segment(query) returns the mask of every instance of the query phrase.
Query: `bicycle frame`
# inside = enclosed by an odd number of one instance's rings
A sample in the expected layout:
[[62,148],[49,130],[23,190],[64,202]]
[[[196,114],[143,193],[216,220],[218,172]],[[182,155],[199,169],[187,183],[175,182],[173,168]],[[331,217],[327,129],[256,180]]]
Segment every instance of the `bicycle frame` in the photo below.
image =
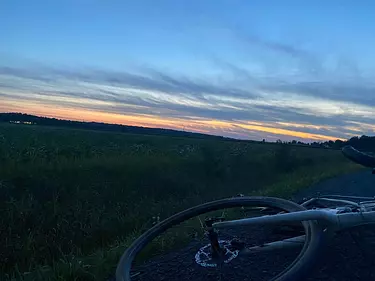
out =
[[[356,208],[355,211],[351,210],[349,211],[342,208],[325,208],[286,213],[282,213],[274,215],[266,215],[259,217],[219,222],[213,224],[213,228],[217,229],[228,228],[232,228],[249,225],[268,225],[308,221],[316,221],[324,227],[325,231],[331,234],[344,229],[366,224],[375,224],[375,202],[374,198],[370,197],[342,196],[338,195],[328,195],[323,197],[313,198],[300,205],[305,206],[319,201],[345,204]],[[251,254],[260,251],[265,251],[281,249],[288,247],[300,246],[304,244],[305,240],[305,235],[273,242],[258,246],[242,249],[241,254]],[[328,197],[345,198],[361,200],[368,200],[366,201],[357,203],[349,200],[328,198]]]
[[[322,246],[325,238],[330,238],[332,234],[340,230],[366,224],[375,224],[375,197],[365,197],[329,195],[323,197],[319,196],[306,201],[300,205],[306,207],[310,204],[320,202],[340,203],[346,205],[346,207],[312,209],[287,213],[282,211],[275,215],[266,215],[259,217],[241,219],[214,223],[216,218],[211,218],[206,225],[206,231],[212,234],[209,238],[210,243],[199,249],[195,256],[196,262],[205,267],[221,267],[223,263],[228,263],[239,255],[256,253],[263,251],[283,249],[295,246],[304,247],[287,272],[282,272],[282,280],[291,280],[289,276],[295,276],[301,273],[315,256],[317,247]],[[130,280],[132,263],[136,255],[156,237],[170,228],[205,211],[218,210],[220,206],[240,207],[241,202],[230,202],[231,198],[219,200],[200,205],[181,212],[161,222],[145,232],[129,246],[121,258],[117,267],[116,274],[117,280]],[[232,228],[249,225],[269,225],[276,224],[281,225],[290,223],[292,231],[295,231],[295,237],[272,242],[245,248],[243,241],[227,240],[219,240],[214,229]],[[372,168],[375,174],[375,157],[357,150],[350,146],[346,146],[341,149],[345,156],[356,163]],[[302,209],[276,198],[270,198],[264,197],[265,207],[253,208],[262,211],[273,210],[272,205],[284,210],[291,210]],[[307,236],[311,239],[306,239],[306,235],[302,235],[298,228],[294,228],[294,223],[302,223]],[[243,200],[245,206],[248,202],[249,210],[253,207],[252,202],[259,202],[263,200],[258,198],[254,201],[250,200]],[[358,203],[353,200],[366,200]],[[306,253],[305,259],[300,260]]]

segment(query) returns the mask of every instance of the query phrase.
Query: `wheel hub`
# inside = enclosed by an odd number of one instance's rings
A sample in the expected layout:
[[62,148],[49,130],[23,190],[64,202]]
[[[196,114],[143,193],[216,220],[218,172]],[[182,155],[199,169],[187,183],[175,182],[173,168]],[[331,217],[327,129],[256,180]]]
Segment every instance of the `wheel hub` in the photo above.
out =
[[240,250],[234,248],[230,240],[218,240],[219,244],[221,249],[222,249],[222,254],[220,258],[220,259],[214,257],[211,247],[211,244],[208,244],[199,249],[195,256],[195,261],[200,265],[204,267],[217,267],[221,262],[225,263],[228,263],[238,256]]

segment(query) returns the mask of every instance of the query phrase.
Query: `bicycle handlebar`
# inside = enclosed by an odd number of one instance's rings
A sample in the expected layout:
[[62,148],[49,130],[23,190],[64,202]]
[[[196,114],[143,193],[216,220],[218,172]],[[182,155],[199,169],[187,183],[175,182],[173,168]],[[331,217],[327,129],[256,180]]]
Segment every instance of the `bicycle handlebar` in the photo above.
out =
[[351,146],[349,145],[342,147],[342,152],[346,157],[354,162],[363,166],[371,168],[375,168],[375,157],[365,153],[357,150]]

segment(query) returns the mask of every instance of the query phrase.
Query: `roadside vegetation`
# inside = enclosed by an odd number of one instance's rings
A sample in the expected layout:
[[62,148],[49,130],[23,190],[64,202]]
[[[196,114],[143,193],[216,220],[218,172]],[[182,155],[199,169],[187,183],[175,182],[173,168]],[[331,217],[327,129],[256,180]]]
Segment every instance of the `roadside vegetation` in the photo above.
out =
[[[152,226],[157,216],[163,219],[179,211],[201,203],[242,193],[246,195],[269,195],[287,198],[295,192],[323,179],[352,171],[359,168],[344,158],[338,150],[291,146],[284,144],[268,144],[211,139],[132,134],[9,124],[0,124],[0,276],[6,280],[104,280],[114,269],[120,256],[128,245],[145,230]],[[168,247],[165,241],[158,241],[156,246]]]

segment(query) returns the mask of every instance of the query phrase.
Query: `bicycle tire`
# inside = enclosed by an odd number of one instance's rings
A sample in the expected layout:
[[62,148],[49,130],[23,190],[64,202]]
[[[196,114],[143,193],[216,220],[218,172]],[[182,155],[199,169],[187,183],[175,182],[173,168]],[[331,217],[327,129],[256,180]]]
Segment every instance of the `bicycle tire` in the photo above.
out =
[[[212,211],[218,210],[224,208],[229,208],[253,205],[261,203],[262,206],[275,207],[290,212],[306,210],[305,208],[291,201],[273,197],[253,196],[255,197],[239,197],[223,199],[202,204],[177,213],[159,223],[145,232],[130,245],[121,257],[116,270],[116,281],[131,281],[130,273],[132,262],[136,255],[151,241],[160,234],[173,226],[196,216]],[[269,281],[288,281],[299,280],[308,274],[309,269],[313,266],[320,249],[324,242],[324,235],[323,231],[319,226],[316,221],[306,221],[304,225],[306,230],[306,236],[305,243],[301,252],[295,260],[285,270]]]

